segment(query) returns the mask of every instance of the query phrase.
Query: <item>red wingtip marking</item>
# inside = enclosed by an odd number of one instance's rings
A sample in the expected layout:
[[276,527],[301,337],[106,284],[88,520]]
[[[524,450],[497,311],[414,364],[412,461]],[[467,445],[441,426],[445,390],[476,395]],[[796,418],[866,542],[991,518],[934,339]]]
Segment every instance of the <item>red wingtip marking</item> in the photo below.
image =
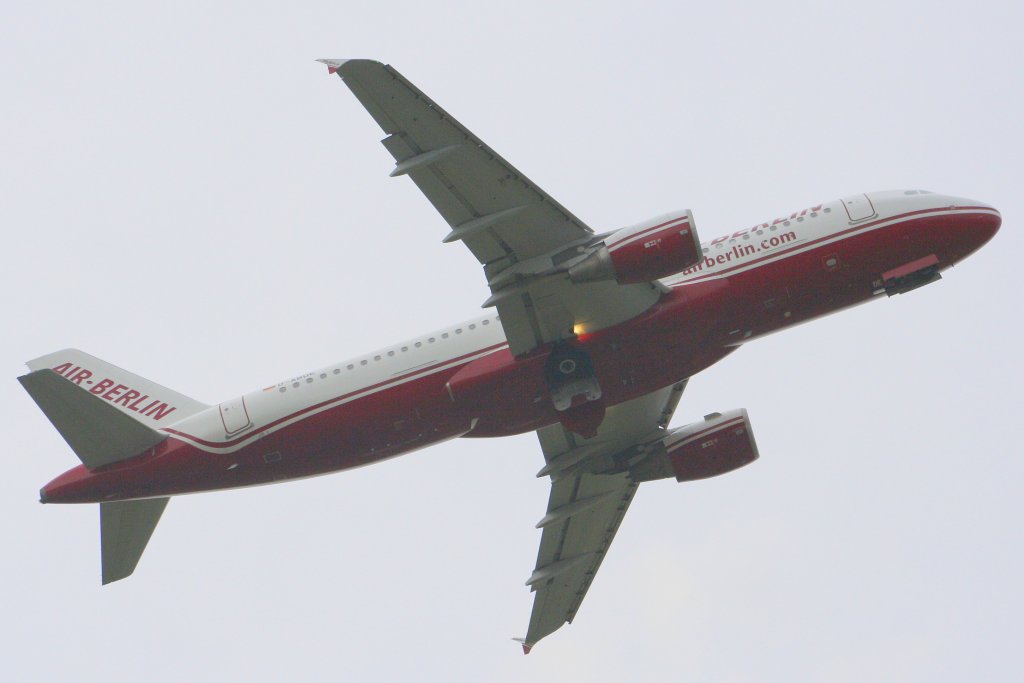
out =
[[530,654],[532,647],[532,646],[525,643],[523,643],[522,646],[524,654],[525,655],[526,655]]
[[329,74],[335,74],[338,70],[338,68],[333,66],[328,66],[328,70]]

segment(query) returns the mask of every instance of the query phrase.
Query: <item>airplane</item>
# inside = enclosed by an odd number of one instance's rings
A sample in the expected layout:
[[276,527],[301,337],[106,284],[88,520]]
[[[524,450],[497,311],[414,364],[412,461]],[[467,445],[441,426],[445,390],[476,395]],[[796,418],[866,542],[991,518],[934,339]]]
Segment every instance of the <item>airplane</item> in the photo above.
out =
[[535,595],[523,651],[574,619],[640,483],[663,479],[688,482],[724,474],[755,461],[760,456],[746,410],[711,412],[698,422],[675,428],[668,426],[689,379],[754,339],[860,303],[905,293],[940,280],[941,273],[987,243],[1002,225],[999,211],[979,201],[914,189],[863,193],[813,205],[701,242],[690,210],[673,211],[626,227],[598,234],[502,158],[390,66],[371,60],[323,60],[330,74],[337,74],[386,134],[383,144],[396,161],[391,176],[409,176],[451,228],[442,243],[461,242],[481,264],[490,291],[481,315],[305,374],[209,406],[73,348],[32,359],[20,382],[82,462],[41,488],[41,503],[100,503],[103,584],[132,574],[171,496],[280,482],[366,465],[457,437],[486,438],[536,431],[545,462],[537,476],[550,478],[549,506],[536,526],[542,530],[535,570],[526,582]]

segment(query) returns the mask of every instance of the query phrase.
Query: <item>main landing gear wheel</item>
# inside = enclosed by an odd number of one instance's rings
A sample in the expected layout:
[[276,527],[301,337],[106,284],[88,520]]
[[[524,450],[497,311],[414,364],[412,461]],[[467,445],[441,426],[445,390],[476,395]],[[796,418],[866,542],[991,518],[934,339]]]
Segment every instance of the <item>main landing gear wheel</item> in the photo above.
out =
[[555,346],[545,363],[544,370],[545,378],[551,394],[552,401],[560,421],[565,428],[585,438],[592,438],[605,415],[605,409],[602,390],[595,374],[592,362],[588,354],[580,348],[563,343]]

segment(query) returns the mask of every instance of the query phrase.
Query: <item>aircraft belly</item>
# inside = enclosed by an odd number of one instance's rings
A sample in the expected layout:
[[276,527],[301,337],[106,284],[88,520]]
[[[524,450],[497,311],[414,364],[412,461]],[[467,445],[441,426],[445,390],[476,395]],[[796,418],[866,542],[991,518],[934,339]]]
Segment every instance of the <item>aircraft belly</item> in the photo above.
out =
[[[637,398],[696,374],[734,350],[725,344],[723,310],[725,290],[717,284],[703,284],[670,293],[644,315],[620,325],[580,337],[578,346],[588,353],[603,391],[602,400],[610,407]],[[529,432],[560,421],[550,391],[543,378],[543,367],[550,348],[524,358],[484,359],[464,368],[451,379],[449,388],[459,410],[476,411],[477,423],[468,437],[493,437]]]
[[899,263],[905,250],[896,248],[904,242],[905,231],[877,230],[811,249],[751,270],[742,271],[728,276],[732,294],[730,324],[724,343],[735,345],[871,300],[874,296],[881,273]]
[[[216,406],[162,429],[171,436],[149,453],[94,470],[76,467],[47,485],[47,502],[90,502],[144,498],[254,485],[321,474],[371,463],[458,436],[497,436],[521,433],[559,422],[541,372],[547,349],[514,359],[502,343],[473,351],[438,368],[371,386],[312,405],[283,404],[292,412],[273,416],[269,393],[244,405],[252,423],[233,438]],[[938,249],[940,269],[978,248],[966,216],[927,215],[885,229],[873,230],[797,252],[785,258],[731,274],[676,284],[655,306],[633,320],[577,338],[590,357],[609,407],[687,378],[713,364],[747,340],[872,299],[882,274],[902,265],[921,250]],[[978,231],[993,222],[986,214]]]
[[445,376],[429,376],[303,417],[284,427],[253,437],[243,447],[219,452],[210,445],[193,443],[173,435],[158,448],[156,455],[125,461],[115,466],[91,472],[79,467],[62,476],[73,481],[63,500],[51,499],[47,502],[92,502],[135,499],[250,486],[318,475],[359,466],[395,456],[464,434],[471,428],[471,418],[454,411],[444,389]]

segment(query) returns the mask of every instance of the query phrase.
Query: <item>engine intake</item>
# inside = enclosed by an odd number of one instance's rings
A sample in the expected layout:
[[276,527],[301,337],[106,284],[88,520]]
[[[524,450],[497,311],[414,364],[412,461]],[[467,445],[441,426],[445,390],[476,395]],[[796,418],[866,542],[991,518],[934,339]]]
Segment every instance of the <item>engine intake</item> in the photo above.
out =
[[701,257],[701,248],[691,212],[687,210],[660,216],[636,225],[614,232],[583,260],[569,269],[570,278],[575,282],[587,282],[613,279],[621,284],[648,282],[677,273],[696,263]]

